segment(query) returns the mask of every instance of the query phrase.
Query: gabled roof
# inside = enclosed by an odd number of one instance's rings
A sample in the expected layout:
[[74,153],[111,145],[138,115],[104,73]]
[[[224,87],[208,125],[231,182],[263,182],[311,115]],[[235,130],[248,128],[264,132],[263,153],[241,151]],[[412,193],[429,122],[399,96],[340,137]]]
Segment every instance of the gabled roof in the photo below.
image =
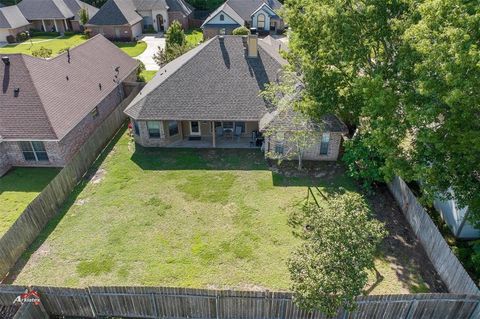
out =
[[168,11],[172,11],[181,12],[187,16],[191,14],[194,10],[194,7],[192,6],[184,0],[166,0],[168,7]]
[[[321,121],[314,121],[307,117],[289,109],[284,111],[280,111],[276,110],[267,114],[261,119],[259,127],[260,131],[265,131],[273,127],[277,130],[282,131],[294,131],[308,128],[315,130],[326,132],[338,132],[344,134],[348,134],[348,127],[334,115],[329,114],[322,116]],[[296,125],[296,121],[300,121],[303,125]]]
[[141,21],[142,21],[142,17],[137,13],[133,0],[108,0],[94,16],[88,21],[87,25],[133,25]]
[[64,19],[73,18],[75,14],[70,9],[63,0],[22,0],[18,5],[20,10],[27,20],[52,19]]
[[209,24],[210,21],[223,12],[226,15],[236,22],[237,22],[239,26],[243,26],[245,23],[244,19],[237,14],[227,3],[225,3],[222,5],[209,15],[202,25],[201,27],[205,27],[204,26]]
[[133,6],[134,6],[136,10],[140,11],[159,10],[164,10],[169,7],[168,6],[166,0],[132,0]]
[[84,8],[88,11],[89,17],[93,17],[99,10],[99,9],[91,5],[81,1],[77,0],[63,0],[75,16],[74,15],[74,20],[78,21],[80,19],[79,15],[80,9]]
[[7,6],[9,7],[4,7],[0,8],[0,28],[3,28],[12,29],[28,25],[30,24],[25,18],[17,6]]
[[261,10],[262,10],[267,13],[272,17],[276,17],[277,19],[278,15],[275,12],[268,4],[264,3],[263,2],[256,10],[252,12],[251,17]]
[[265,101],[259,94],[266,84],[277,79],[278,71],[282,68],[282,64],[263,49],[263,41],[259,40],[258,58],[247,58],[242,36],[224,36],[223,38],[215,37],[204,43],[163,67],[128,106],[125,113],[135,119],[146,120],[207,120],[258,121],[267,111],[267,105]]
[[250,21],[252,14],[264,4],[266,4],[273,10],[277,10],[281,8],[282,4],[277,0],[228,0],[226,3],[245,21]]
[[[122,81],[137,67],[138,62],[130,57],[101,35],[97,35],[88,41],[70,50],[70,64],[66,52],[54,58],[47,60],[21,54],[9,54],[10,66],[0,62],[0,77],[4,79],[0,92],[0,139],[9,140],[60,140],[67,134],[108,95],[116,89],[117,85],[114,81],[115,72],[114,67],[119,67],[118,81]],[[19,88],[17,96],[14,91]]]

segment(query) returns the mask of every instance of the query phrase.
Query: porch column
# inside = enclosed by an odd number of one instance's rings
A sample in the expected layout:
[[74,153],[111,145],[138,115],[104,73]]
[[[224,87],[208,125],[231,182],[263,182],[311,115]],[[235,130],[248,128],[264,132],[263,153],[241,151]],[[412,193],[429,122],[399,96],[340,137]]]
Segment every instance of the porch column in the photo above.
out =
[[60,32],[60,31],[58,27],[57,23],[55,19],[53,19],[54,24],[56,32]]
[[46,26],[44,20],[43,19],[41,20],[44,31],[45,32],[47,32]]
[[215,123],[213,120],[211,123],[212,131],[212,135],[213,147],[216,148],[216,136],[215,127]]
[[65,29],[66,31],[70,31],[69,30],[68,24],[66,19],[64,19]]

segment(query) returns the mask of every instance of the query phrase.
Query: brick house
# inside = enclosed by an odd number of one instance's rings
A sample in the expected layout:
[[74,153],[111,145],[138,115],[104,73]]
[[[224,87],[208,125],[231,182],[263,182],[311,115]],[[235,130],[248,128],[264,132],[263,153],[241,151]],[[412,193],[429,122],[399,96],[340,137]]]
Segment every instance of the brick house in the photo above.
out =
[[[282,66],[286,64],[278,52],[278,47],[254,35],[246,37],[226,35],[214,37],[164,66],[127,107],[125,113],[130,117],[136,143],[146,147],[245,148],[262,147],[262,130],[268,125],[280,124],[279,119],[267,122],[264,117],[275,118],[272,108],[259,94],[266,84],[277,79]],[[313,146],[307,159],[316,160],[337,160],[345,126],[333,115],[325,119],[321,130],[318,130],[319,140]],[[263,147],[267,154],[269,148],[278,142],[267,138],[263,143]]]
[[110,39],[131,41],[141,36],[144,31],[153,30],[156,32],[164,32],[175,19],[180,22],[184,29],[188,29],[190,25],[190,21],[194,9],[185,0],[108,0],[102,7],[98,13],[89,20],[87,27],[92,30],[92,34],[101,34]]
[[98,8],[95,7],[79,0],[23,0],[17,5],[23,15],[31,24],[33,29],[44,31],[54,31],[62,33],[68,31],[73,31],[77,32],[81,31],[82,23],[81,25],[79,14],[81,8],[84,8],[88,11],[90,18],[98,12]]
[[10,6],[6,7],[0,7],[0,42],[7,42],[7,37],[11,35],[11,36],[16,37],[20,33],[29,29],[30,24],[25,18],[17,6]]
[[280,2],[276,0],[228,0],[212,13],[208,17],[201,26],[205,39],[211,38],[217,35],[231,35],[233,30],[241,26],[257,29],[260,34],[275,34],[279,32],[283,32],[284,26],[284,20],[276,13],[282,6]]
[[13,166],[63,167],[94,131],[125,97],[123,83],[136,81],[137,61],[131,58],[105,38],[99,35],[80,45],[54,58],[47,60],[20,54],[3,55],[0,65],[0,76],[4,79],[0,97],[0,176]]

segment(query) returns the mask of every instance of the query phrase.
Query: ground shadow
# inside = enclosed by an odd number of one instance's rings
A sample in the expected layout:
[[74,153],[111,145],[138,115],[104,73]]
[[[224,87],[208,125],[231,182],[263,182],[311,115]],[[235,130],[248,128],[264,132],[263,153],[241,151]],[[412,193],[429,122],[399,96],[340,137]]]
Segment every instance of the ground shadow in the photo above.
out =
[[89,169],[85,175],[75,187],[61,207],[55,217],[50,220],[45,227],[37,237],[35,241],[28,247],[10,271],[6,278],[1,281],[2,284],[12,284],[28,262],[33,254],[39,249],[54,230],[75,202],[79,195],[88,184],[90,180],[94,177],[95,173],[107,157],[123,134],[125,130],[121,129],[113,138],[104,149]]
[[25,167],[20,167],[12,169],[0,178],[0,195],[4,192],[41,192],[58,173],[61,168],[32,167],[31,168]]

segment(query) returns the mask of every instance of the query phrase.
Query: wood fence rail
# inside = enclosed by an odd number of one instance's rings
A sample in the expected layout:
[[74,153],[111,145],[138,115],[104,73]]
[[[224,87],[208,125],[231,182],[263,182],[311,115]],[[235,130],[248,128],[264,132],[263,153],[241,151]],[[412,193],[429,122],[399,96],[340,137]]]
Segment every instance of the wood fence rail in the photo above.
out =
[[[58,316],[90,318],[111,317],[136,318],[166,318],[185,319],[189,318],[218,319],[321,319],[328,317],[319,312],[307,312],[296,307],[292,300],[292,294],[287,292],[214,290],[158,287],[89,287],[84,289],[52,287],[31,287],[39,292],[43,307],[49,315]],[[357,298],[357,309],[353,312],[340,311],[336,318],[340,319],[353,318],[377,318],[400,319],[413,318],[472,319],[480,317],[480,296],[457,294],[414,294],[412,295],[395,295],[363,296]],[[0,285],[0,305],[11,305],[16,296],[25,291],[26,287],[20,286]]]
[[437,272],[451,293],[480,295],[480,291],[476,285],[452,251],[436,226],[428,214],[404,181],[399,177],[395,177],[393,181],[387,185],[396,200],[415,234],[420,241]]
[[135,85],[130,85],[126,90],[131,92],[128,96],[104,121],[88,139],[71,160],[43,190],[27,207],[15,222],[0,239],[0,279],[4,277],[17,261],[25,250],[31,245],[46,225],[57,213],[61,206],[98,156],[101,151],[125,121],[126,116],[123,112],[126,107],[141,89],[141,84]]

